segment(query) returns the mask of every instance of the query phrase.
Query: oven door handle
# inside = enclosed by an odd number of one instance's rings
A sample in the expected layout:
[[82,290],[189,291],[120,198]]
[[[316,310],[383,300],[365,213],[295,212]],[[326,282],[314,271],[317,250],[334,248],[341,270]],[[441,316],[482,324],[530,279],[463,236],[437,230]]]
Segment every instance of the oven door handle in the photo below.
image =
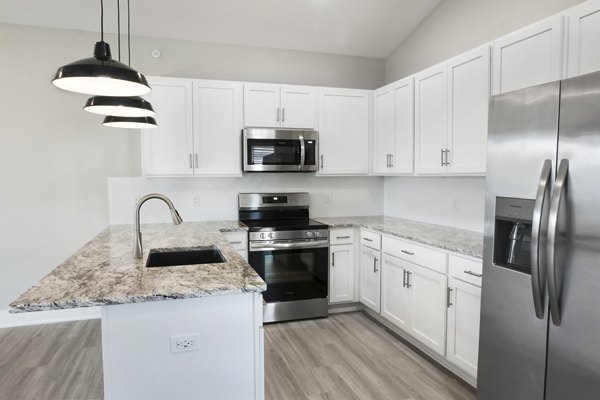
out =
[[329,243],[327,239],[325,240],[317,240],[302,242],[298,242],[280,243],[272,242],[250,243],[249,246],[249,252],[258,251],[266,251],[273,250],[292,249],[315,248],[328,248]]

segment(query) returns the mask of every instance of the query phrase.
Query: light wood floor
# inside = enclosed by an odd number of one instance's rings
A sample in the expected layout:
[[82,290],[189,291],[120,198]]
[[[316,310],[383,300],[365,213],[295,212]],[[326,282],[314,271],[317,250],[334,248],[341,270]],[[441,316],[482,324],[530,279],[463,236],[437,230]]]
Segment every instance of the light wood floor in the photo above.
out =
[[[475,400],[472,389],[427,361],[361,313],[336,314],[324,319],[265,325],[265,354],[266,400],[335,399],[385,400]],[[0,329],[0,399],[14,400],[29,399],[43,400],[88,399],[103,399],[100,324],[98,320],[84,321],[5,329]]]
[[266,399],[275,400],[325,399],[332,400],[387,400],[475,400],[474,390],[420,356],[362,313],[335,314],[326,319],[301,321],[265,326],[265,355]]

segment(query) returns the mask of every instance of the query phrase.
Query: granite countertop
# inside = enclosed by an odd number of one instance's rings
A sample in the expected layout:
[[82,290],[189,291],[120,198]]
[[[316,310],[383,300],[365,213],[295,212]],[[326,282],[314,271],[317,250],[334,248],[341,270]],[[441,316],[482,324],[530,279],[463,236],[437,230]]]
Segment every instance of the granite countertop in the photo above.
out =
[[[145,224],[141,226],[144,255],[142,260],[132,259],[133,235],[133,225],[116,225],[108,227],[17,299],[10,304],[10,312],[24,312],[120,304],[222,295],[246,292],[261,292],[266,290],[266,284],[245,260],[227,241],[221,232],[243,231],[248,229],[237,221],[214,221],[210,222],[185,222],[180,225],[164,224]],[[155,248],[188,247],[216,245],[220,250],[227,262],[223,263],[147,268],[145,266],[149,250]]]
[[483,250],[483,234],[479,232],[465,230],[410,220],[383,216],[361,216],[355,217],[312,218],[318,221],[328,225],[332,228],[355,227],[359,227],[368,229],[391,235],[439,248],[478,258],[482,258]]

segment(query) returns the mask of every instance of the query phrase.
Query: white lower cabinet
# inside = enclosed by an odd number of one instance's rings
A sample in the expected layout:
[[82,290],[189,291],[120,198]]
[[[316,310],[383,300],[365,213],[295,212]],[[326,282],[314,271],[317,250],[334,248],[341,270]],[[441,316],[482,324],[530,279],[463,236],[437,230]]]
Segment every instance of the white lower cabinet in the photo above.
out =
[[410,332],[414,335],[413,336],[442,356],[445,355],[446,339],[446,306],[447,276],[420,266],[414,265],[413,270],[407,272],[407,285],[411,293],[411,315],[412,319]]
[[227,232],[223,234],[231,246],[248,262],[248,233],[244,231],[239,232]]
[[410,329],[411,316],[410,301],[410,291],[406,287],[406,272],[411,269],[410,263],[398,258],[384,253],[382,259],[382,272],[381,315],[395,325],[408,332]]
[[380,269],[381,271],[381,251],[378,249],[372,248],[365,245],[360,245],[360,259],[359,263],[360,267],[360,286],[359,290],[360,302],[369,308],[378,313],[380,312],[381,288]]
[[447,323],[447,359],[475,379],[477,375],[481,293],[481,275],[482,261],[459,256],[451,255],[449,265],[448,298]]
[[446,275],[384,253],[382,271],[382,308],[381,315],[400,328],[404,330],[442,356],[445,354],[446,330]]
[[330,247],[330,268],[329,291],[329,304],[355,301],[355,283],[354,252],[354,244],[345,244],[343,245],[334,245]]
[[480,315],[481,288],[454,278],[450,278],[448,283],[449,297],[450,302],[448,306],[447,351],[447,358],[453,363],[475,378],[477,374]]

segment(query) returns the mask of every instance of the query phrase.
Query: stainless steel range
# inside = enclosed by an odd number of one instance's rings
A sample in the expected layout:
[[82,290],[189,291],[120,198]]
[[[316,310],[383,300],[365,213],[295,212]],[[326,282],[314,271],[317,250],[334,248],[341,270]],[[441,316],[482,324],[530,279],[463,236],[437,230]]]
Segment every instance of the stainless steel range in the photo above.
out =
[[328,276],[329,226],[309,219],[309,193],[241,193],[238,198],[239,220],[249,226],[249,263],[267,284],[267,290],[263,294],[265,302],[264,313],[264,323],[272,322],[319,317],[326,317],[328,313]]

